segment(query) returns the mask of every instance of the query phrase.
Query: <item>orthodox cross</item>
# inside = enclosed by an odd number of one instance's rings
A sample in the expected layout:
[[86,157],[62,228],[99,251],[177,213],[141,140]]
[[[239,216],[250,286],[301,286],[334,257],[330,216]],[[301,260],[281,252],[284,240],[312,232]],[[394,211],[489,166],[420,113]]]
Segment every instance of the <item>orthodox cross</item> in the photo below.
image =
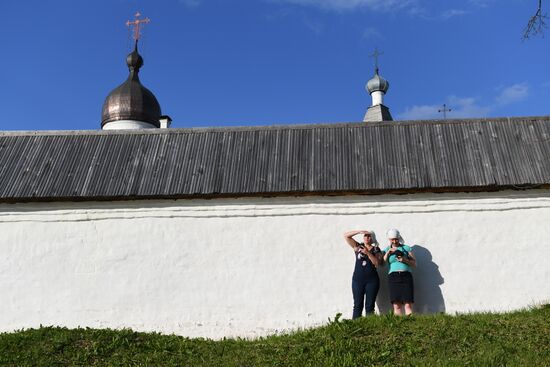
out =
[[443,104],[443,108],[438,110],[439,113],[441,113],[442,111],[444,119],[446,119],[446,113],[451,111],[451,109],[449,108],[447,108],[446,104]]
[[128,20],[125,24],[129,27],[133,27],[133,37],[136,42],[139,40],[140,36],[140,28],[142,24],[145,24],[150,22],[150,18],[141,19],[137,19],[142,15],[138,12],[136,12],[135,16],[135,20],[133,21]]
[[378,57],[381,55],[383,55],[383,52],[379,52],[377,48],[376,47],[373,53],[374,54],[369,55],[369,56],[374,58],[375,60],[375,69],[377,73],[378,71]]

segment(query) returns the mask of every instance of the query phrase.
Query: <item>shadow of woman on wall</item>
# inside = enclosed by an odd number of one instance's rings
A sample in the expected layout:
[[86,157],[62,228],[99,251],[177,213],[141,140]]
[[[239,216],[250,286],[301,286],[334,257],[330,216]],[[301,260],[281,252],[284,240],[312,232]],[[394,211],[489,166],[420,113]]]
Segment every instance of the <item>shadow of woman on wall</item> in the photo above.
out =
[[[415,300],[414,307],[414,312],[423,314],[440,313],[445,312],[445,305],[440,286],[444,283],[444,279],[440,273],[438,265],[433,262],[431,252],[426,248],[419,245],[414,245],[412,249],[417,262],[417,267],[413,269],[414,285],[414,296]],[[390,303],[388,285],[387,265],[379,269],[380,281],[380,288],[376,302],[379,312],[383,314],[390,312],[392,308]]]
[[433,261],[431,252],[426,248],[419,245],[414,245],[412,249],[417,261],[417,267],[413,270],[415,293],[415,298],[414,311],[418,313],[428,314],[433,313],[440,313],[445,312],[445,305],[440,286],[445,282],[439,270],[439,266]]

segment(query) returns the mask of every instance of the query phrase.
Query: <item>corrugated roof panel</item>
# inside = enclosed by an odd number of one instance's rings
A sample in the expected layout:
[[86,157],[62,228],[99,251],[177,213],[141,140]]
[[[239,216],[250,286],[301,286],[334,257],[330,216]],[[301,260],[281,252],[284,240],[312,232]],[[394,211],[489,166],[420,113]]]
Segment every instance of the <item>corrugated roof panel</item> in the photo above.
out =
[[31,137],[23,137],[19,139],[12,137],[7,139],[6,144],[2,150],[2,168],[0,172],[2,195],[9,197],[15,195],[19,192],[25,192],[32,195],[35,190],[34,186],[41,179],[35,169],[35,164],[41,157],[40,151],[42,142],[45,138],[32,139]]
[[63,139],[59,136],[48,137],[48,138],[44,145],[44,150],[42,151],[43,157],[41,164],[38,170],[39,179],[37,181],[38,185],[36,185],[36,195],[40,197],[49,196],[55,197],[60,196],[60,194],[55,184],[55,179],[60,176],[65,178],[66,174],[65,168],[61,163],[65,150],[69,145],[63,145]]
[[531,130],[530,128],[531,133],[524,144],[533,146],[532,155],[533,153],[533,159],[530,165],[539,172],[538,181],[536,177],[534,182],[550,182],[550,159],[547,158],[550,157],[550,131],[541,123],[536,123],[534,122],[530,124]]

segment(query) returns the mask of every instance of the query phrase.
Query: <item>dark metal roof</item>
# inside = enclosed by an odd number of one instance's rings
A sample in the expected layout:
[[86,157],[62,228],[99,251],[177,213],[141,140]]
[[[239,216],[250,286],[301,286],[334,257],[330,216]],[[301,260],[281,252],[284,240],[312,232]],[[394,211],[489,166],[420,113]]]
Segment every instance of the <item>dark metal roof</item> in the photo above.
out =
[[160,129],[128,131],[8,132],[0,133],[0,201],[99,200],[116,199],[218,197],[325,194],[361,194],[488,190],[541,187],[550,188],[550,117],[440,121],[423,121],[225,128],[189,129]]
[[129,75],[126,81],[113,90],[106,98],[102,108],[102,119],[101,126],[113,121],[128,120],[140,121],[150,123],[156,127],[160,127],[161,108],[156,98],[153,93],[142,85],[138,76],[139,70],[143,63],[143,59],[138,53],[136,40],[134,51],[127,56],[127,63],[129,70]]

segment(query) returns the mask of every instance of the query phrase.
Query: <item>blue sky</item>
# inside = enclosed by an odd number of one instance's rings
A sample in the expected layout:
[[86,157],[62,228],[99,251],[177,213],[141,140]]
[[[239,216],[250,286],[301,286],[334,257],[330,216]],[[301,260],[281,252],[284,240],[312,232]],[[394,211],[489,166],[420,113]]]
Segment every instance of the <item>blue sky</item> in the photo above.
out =
[[132,44],[125,22],[137,11],[152,19],[143,32],[141,52],[145,62],[140,74],[142,83],[156,94],[164,113],[171,116],[175,127],[315,123],[360,121],[371,101],[363,86],[373,76],[373,59],[368,57],[376,46],[384,52],[379,61],[381,74],[391,83],[385,102],[396,119],[438,118],[437,110],[444,102],[451,107],[449,118],[550,115],[550,33],[522,42],[521,35],[528,19],[536,10],[535,0],[246,0],[18,0],[1,0],[0,98],[2,109],[1,130],[41,130],[96,129],[100,127],[101,107],[106,96],[128,76],[124,59]]

